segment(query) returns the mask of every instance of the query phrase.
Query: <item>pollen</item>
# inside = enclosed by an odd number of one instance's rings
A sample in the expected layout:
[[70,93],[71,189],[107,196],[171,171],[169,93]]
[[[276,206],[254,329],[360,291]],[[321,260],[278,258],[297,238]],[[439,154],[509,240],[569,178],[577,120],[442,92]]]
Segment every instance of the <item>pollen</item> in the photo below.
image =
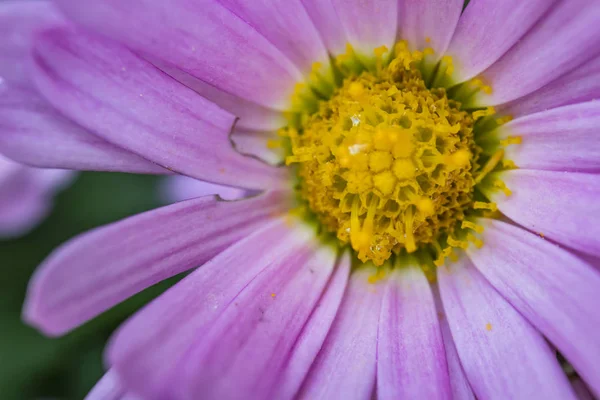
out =
[[[461,103],[450,98],[443,87],[428,87],[422,73],[423,52],[411,51],[405,42],[398,42],[389,56],[387,47],[375,48],[372,62],[363,62],[348,44],[346,54],[336,57],[334,74],[339,81],[331,96],[312,101],[307,100],[306,84],[298,87],[293,104],[317,104],[316,108],[306,108],[305,112],[297,113],[288,126],[279,132],[280,136],[289,139],[289,152],[285,163],[295,167],[298,177],[297,192],[302,202],[325,231],[334,234],[341,244],[352,246],[359,260],[381,266],[394,254],[411,254],[423,249],[432,250],[436,264],[442,264],[445,257],[456,258],[453,248],[465,249],[471,243],[479,247],[483,244],[478,236],[484,229],[469,219],[472,213],[496,212],[496,205],[476,198],[476,185],[502,165],[504,150],[488,156],[475,140],[476,123],[494,116],[494,108],[468,111],[461,108]],[[451,75],[454,67],[451,57],[442,60],[446,75]],[[492,182],[490,186],[508,193],[509,189],[500,182]],[[503,146],[521,143],[516,137],[503,142]],[[478,79],[474,84],[483,90],[483,84]]]

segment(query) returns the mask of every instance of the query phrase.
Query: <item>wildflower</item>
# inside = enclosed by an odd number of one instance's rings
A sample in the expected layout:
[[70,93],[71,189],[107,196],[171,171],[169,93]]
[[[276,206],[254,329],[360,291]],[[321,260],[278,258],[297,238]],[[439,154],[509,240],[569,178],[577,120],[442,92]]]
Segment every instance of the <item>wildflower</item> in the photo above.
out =
[[[556,357],[555,347],[596,394],[600,394],[600,315],[597,311],[600,275],[593,265],[600,254],[600,196],[598,123],[600,8],[595,0],[471,1],[463,12],[462,1],[346,0],[245,1],[59,0],[52,3],[3,6],[1,26],[11,34],[2,42],[30,72],[6,76],[10,92],[25,84],[29,94],[19,99],[39,120],[21,135],[23,119],[8,117],[0,138],[0,149],[12,158],[42,166],[178,174],[260,193],[242,200],[227,202],[211,197],[192,199],[133,217],[75,238],[51,255],[32,281],[24,317],[49,335],[61,335],[155,282],[202,265],[124,324],[110,343],[107,358],[110,371],[92,394],[136,395],[145,398],[358,398],[574,398],[574,392]],[[267,164],[282,155],[287,167]],[[55,3],[69,20],[53,11]],[[19,108],[0,112],[11,117]]]

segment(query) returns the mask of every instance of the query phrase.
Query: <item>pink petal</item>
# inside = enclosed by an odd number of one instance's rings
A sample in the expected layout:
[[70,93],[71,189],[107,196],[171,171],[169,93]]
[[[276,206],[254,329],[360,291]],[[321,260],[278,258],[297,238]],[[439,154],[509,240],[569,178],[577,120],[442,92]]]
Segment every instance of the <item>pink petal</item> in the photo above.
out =
[[512,192],[512,196],[507,196],[501,192],[489,192],[483,189],[488,197],[493,201],[504,214],[518,223],[535,232],[573,248],[592,255],[600,256],[600,226],[597,222],[600,215],[600,175],[549,171],[523,170],[510,170],[497,175],[498,179],[502,180]]
[[285,110],[289,103],[289,95],[293,92],[295,82],[302,79],[301,73],[287,58],[249,24],[216,1],[210,0],[190,1],[186,0],[167,2],[152,0],[106,0],[83,3],[79,0],[56,0],[57,4],[71,19],[93,30],[111,37],[139,52],[161,60],[229,94],[269,107]]
[[463,0],[399,0],[398,5],[399,11],[398,34],[400,39],[407,40],[410,46],[414,48],[422,49],[429,47],[433,48],[438,59],[444,54],[452,38],[461,13],[464,2]]
[[126,49],[100,38],[79,31],[75,32],[64,29],[55,29],[38,36],[34,47],[35,69],[35,80],[41,92],[62,112],[77,122],[113,143],[143,156],[165,167],[199,179],[230,185],[257,189],[282,185],[281,179],[286,173],[258,161],[241,155],[233,150],[228,137],[234,121],[234,117],[173,80]]
[[23,164],[46,168],[58,168],[82,170],[127,172],[134,173],[167,174],[169,171],[137,155],[108,142],[62,116],[45,100],[40,97],[34,89],[10,87],[6,86],[3,91],[0,87],[0,151],[9,157]]
[[509,136],[518,136],[522,138],[522,144],[508,146],[505,150],[505,158],[513,161],[519,168],[582,172],[600,172],[600,135],[596,134],[600,125],[600,102],[592,101],[585,103],[575,104],[533,114],[516,119],[500,127],[497,132],[500,139],[505,139]]
[[298,256],[314,250],[313,231],[304,227],[290,225],[289,219],[282,218],[257,231],[218,255],[205,265],[195,271],[141,311],[119,329],[110,346],[108,356],[111,365],[118,373],[127,389],[148,399],[177,398],[175,380],[181,378],[181,364],[192,349],[199,345],[229,307],[235,307],[235,297],[269,265],[276,265],[282,268]]
[[3,82],[9,82],[21,86],[29,86],[28,66],[28,58],[35,33],[48,27],[64,25],[64,21],[54,6],[51,1],[16,1],[6,2],[2,1],[0,7],[0,89]]
[[121,400],[124,395],[124,391],[115,372],[110,369],[97,383],[87,395],[84,400]]
[[92,231],[74,239],[55,251],[36,273],[30,285],[25,310],[26,319],[49,335],[63,334],[141,290],[169,277],[203,264],[235,242],[254,231],[273,216],[286,210],[287,203],[282,193],[269,193],[251,199],[234,202],[223,202],[214,197],[206,197],[182,202],[138,215]]
[[594,396],[592,394],[586,384],[582,380],[577,377],[575,378],[571,378],[571,383],[575,392],[577,396],[578,400],[595,400]]
[[275,166],[283,164],[285,159],[285,149],[282,147],[271,148],[268,144],[270,140],[280,141],[281,137],[277,136],[277,131],[262,132],[256,131],[251,131],[240,129],[236,126],[230,137],[236,151],[244,155],[249,156],[256,157]]
[[167,74],[195,91],[205,98],[239,118],[236,122],[235,129],[265,130],[270,131],[279,129],[287,124],[283,112],[275,109],[265,107],[249,100],[246,100],[228,93],[181,70],[157,59],[151,58],[151,62]]
[[347,40],[354,48],[358,52],[366,56],[373,56],[373,50],[377,47],[384,45],[391,50],[396,40],[397,28],[398,0],[381,0],[375,1],[353,0],[330,0],[336,11],[346,35]]
[[387,280],[387,287],[383,298],[378,332],[377,353],[377,399],[450,399],[451,393],[443,340],[439,325],[434,301],[428,281],[419,267],[404,267],[392,273]]
[[452,394],[451,398],[457,400],[475,400],[475,396],[468,381],[458,355],[446,316],[443,311],[443,306],[439,291],[438,284],[432,285],[432,291],[438,312],[439,323],[443,338],[451,389]]
[[292,399],[297,393],[313,362],[320,350],[335,318],[342,300],[347,283],[351,262],[350,253],[346,252],[338,262],[336,270],[320,300],[297,340],[293,350],[277,384],[275,392],[269,396],[274,399]]
[[552,399],[574,399],[572,390],[553,352],[540,334],[508,303],[498,294],[472,265],[468,258],[464,257],[459,262],[438,269],[439,286],[445,312],[460,359],[475,394],[479,399],[531,399],[535,398]]
[[313,63],[318,62],[329,64],[329,58],[325,47],[318,32],[300,0],[221,0],[220,2],[233,13],[245,21],[289,58],[305,74],[310,73]]
[[330,53],[334,55],[340,54],[345,52],[346,43],[348,43],[347,37],[341,22],[331,0],[301,0],[308,14],[319,31],[321,37]]
[[501,0],[471,0],[461,16],[447,51],[453,58],[455,69],[453,77],[457,82],[462,82],[474,77],[490,66],[497,60],[528,32],[544,14],[557,0]]
[[305,381],[298,398],[315,400],[336,398],[353,400],[370,399],[376,380],[377,333],[380,310],[385,285],[368,283],[368,278],[376,272],[372,269],[363,269],[353,273],[340,309],[332,327]]
[[[598,55],[600,47],[600,3],[596,0],[570,0],[557,3],[531,31],[498,61],[483,73],[485,80],[491,85],[493,92],[489,95],[480,92],[472,104],[481,105],[490,105],[501,104],[529,94],[540,88]],[[502,27],[503,32],[508,27]]]
[[468,253],[474,264],[490,283],[535,327],[550,340],[575,368],[578,373],[600,394],[600,337],[597,333],[600,323],[600,314],[597,309],[600,302],[600,274],[586,263],[557,246],[521,228],[496,220],[480,220],[485,229],[483,236],[484,246],[480,249],[469,249]]
[[111,144],[80,127],[61,115],[40,96],[35,89],[29,75],[30,56],[34,34],[44,28],[63,24],[62,20],[50,2],[43,1],[27,2],[2,3],[0,7],[0,151],[21,163],[41,167],[92,170],[119,171],[142,173],[167,173],[164,169],[140,157]]
[[321,245],[319,249],[305,248],[284,259],[285,263],[278,261],[271,263],[235,297],[231,306],[227,307],[198,344],[186,356],[178,377],[181,398],[230,399],[248,398],[259,399],[273,398],[270,393],[278,389],[280,375],[303,328],[307,322],[327,283],[335,265],[336,249]]
[[26,234],[38,224],[50,211],[53,201],[53,196],[74,178],[75,174],[71,171],[48,169],[39,169],[27,167],[13,162],[5,158],[0,153],[0,238],[13,238]]
[[566,105],[569,105],[596,99],[600,99],[600,57],[596,57],[595,59],[585,63],[530,94],[500,106],[496,108],[500,113],[510,115],[517,117]]
[[248,193],[241,189],[218,185],[198,180],[184,176],[178,175],[179,176],[167,177],[161,181],[159,189],[159,197],[163,199],[167,203],[171,203],[209,195],[216,195],[225,200],[235,200],[243,198]]

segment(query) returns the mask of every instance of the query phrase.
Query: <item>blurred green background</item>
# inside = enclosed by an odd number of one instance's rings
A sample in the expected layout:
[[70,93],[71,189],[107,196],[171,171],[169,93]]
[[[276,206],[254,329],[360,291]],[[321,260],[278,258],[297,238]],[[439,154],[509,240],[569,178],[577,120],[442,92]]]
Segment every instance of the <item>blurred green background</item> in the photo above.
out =
[[107,340],[116,327],[136,310],[170,286],[174,281],[167,281],[146,290],[67,335],[60,338],[47,338],[21,321],[21,310],[29,278],[42,260],[57,246],[80,233],[101,225],[159,206],[157,177],[109,173],[81,173],[71,186],[57,195],[52,214],[28,235],[15,240],[0,241],[0,264],[2,276],[0,280],[0,399],[82,399],[104,372],[102,354]]

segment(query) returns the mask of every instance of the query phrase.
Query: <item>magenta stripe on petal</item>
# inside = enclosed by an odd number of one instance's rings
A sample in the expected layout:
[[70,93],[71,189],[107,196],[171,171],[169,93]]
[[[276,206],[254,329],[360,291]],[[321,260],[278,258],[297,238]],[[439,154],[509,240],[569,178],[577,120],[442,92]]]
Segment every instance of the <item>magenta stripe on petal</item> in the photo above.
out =
[[233,202],[222,202],[211,196],[182,202],[138,215],[90,232],[74,239],[55,251],[36,273],[30,285],[25,310],[25,318],[49,335],[61,334],[77,326],[143,289],[162,280],[202,264],[254,230],[274,215],[285,211],[287,206],[286,195],[279,193],[269,193],[249,199]]
[[461,13],[464,2],[463,0],[398,0],[398,7],[399,18],[398,27],[398,35],[400,40],[407,40],[411,48],[423,49],[430,46],[436,54],[436,58],[440,58],[445,52],[451,40]]
[[[109,348],[108,359],[113,368],[117,371],[127,389],[148,399],[178,398],[177,392],[180,388],[173,383],[183,377],[181,367],[189,352],[200,345],[229,307],[236,307],[235,299],[260,273],[271,265],[283,267],[296,258],[298,254],[306,254],[315,248],[314,233],[311,229],[291,224],[288,218],[282,218],[257,231],[218,255],[205,265],[198,269],[143,309],[118,330]],[[250,309],[246,312],[256,312]]]
[[512,170],[499,173],[496,177],[504,182],[513,193],[509,196],[499,191],[490,192],[488,188],[482,188],[488,198],[497,204],[500,211],[513,220],[536,233],[588,254],[600,256],[600,226],[598,219],[600,212],[600,175],[564,172],[528,170]]
[[317,249],[308,247],[279,260],[275,260],[268,264],[264,270],[241,291],[198,343],[186,355],[178,373],[179,391],[182,398],[226,399],[250,398],[255,399],[269,399],[280,383],[279,376],[302,330],[319,299],[333,271],[337,252],[335,247],[321,246]]
[[[596,0],[570,0],[557,3],[526,35],[499,60],[482,74],[494,91],[489,95],[481,92],[473,101],[473,105],[493,105],[505,103],[531,93],[597,56],[600,51],[600,3]],[[528,0],[522,4],[531,4]],[[502,31],[508,29],[502,26]]]
[[439,323],[443,338],[451,389],[452,394],[451,398],[457,400],[475,400],[475,396],[467,379],[459,357],[455,345],[446,316],[443,310],[443,306],[437,283],[432,286],[432,291],[438,312]]
[[384,45],[391,50],[395,42],[397,30],[398,0],[380,0],[376,1],[354,0],[328,0],[333,4],[345,32],[347,40],[354,48],[357,52],[370,57],[374,55],[373,50],[377,47]]
[[56,0],[59,7],[73,20],[100,33],[107,35],[146,55],[157,58],[194,76],[228,93],[265,106],[285,110],[289,103],[289,97],[294,88],[294,83],[302,79],[302,75],[289,59],[245,21],[232,13],[216,0],[183,0],[167,2],[152,0],[108,0],[88,2],[77,0]]
[[513,161],[519,168],[581,172],[600,172],[600,137],[597,133],[600,125],[600,102],[592,101],[585,103],[571,105],[533,114],[516,119],[500,127],[497,132],[500,139],[505,139],[510,136],[518,136],[522,138],[522,143],[517,145],[510,145],[505,148],[505,158]]
[[377,399],[451,399],[451,394],[444,345],[433,298],[428,280],[420,268],[410,266],[394,271],[386,281],[386,289],[383,297],[378,331],[377,354]]
[[245,157],[234,151],[229,140],[229,134],[234,121],[234,116],[207,101],[191,90],[173,80],[123,47],[80,31],[74,32],[63,29],[55,29],[38,36],[34,45],[35,80],[39,89],[60,111],[106,139],[155,162],[165,167],[199,179],[235,186],[257,189],[282,185],[281,179],[287,174],[253,158]]
[[495,290],[473,266],[467,257],[463,257],[460,261],[449,266],[438,268],[439,287],[444,309],[459,356],[472,388],[478,399],[533,399],[537,398],[563,400],[575,398],[570,385],[553,352],[540,334],[505,300]]
[[369,283],[368,278],[377,272],[373,269],[363,269],[353,273],[337,316],[321,350],[316,359],[299,394],[299,398],[314,400],[335,398],[353,400],[370,399],[376,380],[376,369],[377,337],[380,309],[385,285]]
[[322,296],[296,342],[288,361],[283,370],[274,391],[269,397],[273,399],[293,399],[301,385],[322,346],[335,318],[342,300],[347,283],[351,262],[350,252],[346,252],[338,262],[336,270]]
[[480,220],[485,229],[483,236],[484,246],[480,249],[469,249],[468,253],[475,266],[500,293],[535,327],[550,340],[575,368],[578,373],[600,394],[600,336],[597,331],[600,326],[600,314],[597,309],[600,302],[600,273],[576,257],[552,243],[521,228],[496,220]]
[[451,42],[446,53],[452,56],[455,67],[453,78],[458,82],[462,82],[474,77],[490,66],[517,42],[544,14],[557,0],[471,0],[460,18]]
[[595,59],[583,64],[577,68],[555,80],[547,84],[540,89],[530,94],[500,106],[495,109],[500,113],[516,117],[547,110],[552,108],[600,99],[600,57],[596,57]]

